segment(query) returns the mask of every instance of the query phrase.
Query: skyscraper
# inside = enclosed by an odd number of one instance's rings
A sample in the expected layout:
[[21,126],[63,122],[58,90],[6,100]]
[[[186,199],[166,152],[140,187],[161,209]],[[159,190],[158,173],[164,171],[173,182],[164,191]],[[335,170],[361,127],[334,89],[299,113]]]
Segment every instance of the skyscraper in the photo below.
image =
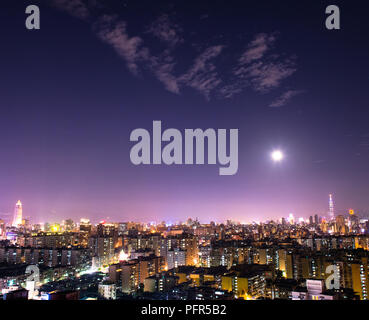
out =
[[0,219],[0,240],[4,240],[6,237],[6,226],[4,221]]
[[14,217],[12,225],[13,227],[17,227],[17,226],[22,224],[22,204],[20,200],[17,201],[15,208]]
[[316,213],[314,216],[314,223],[318,225],[320,221],[318,220],[320,220],[318,215]]
[[329,214],[330,220],[334,220],[335,218],[334,211],[334,207],[332,194],[329,194]]

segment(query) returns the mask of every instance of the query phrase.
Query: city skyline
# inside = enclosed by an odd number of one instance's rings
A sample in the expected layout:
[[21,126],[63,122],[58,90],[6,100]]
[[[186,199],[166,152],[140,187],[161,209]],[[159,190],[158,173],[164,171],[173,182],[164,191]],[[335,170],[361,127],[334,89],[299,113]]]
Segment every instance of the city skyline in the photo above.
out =
[[[130,300],[191,300],[368,300],[369,274],[369,219],[361,219],[352,209],[347,217],[336,215],[333,196],[329,195],[330,216],[336,218],[327,220],[316,215],[305,221],[299,221],[291,214],[281,221],[246,225],[231,221],[221,224],[203,224],[196,220],[188,219],[185,223],[177,225],[126,222],[114,223],[106,221],[94,224],[87,219],[81,219],[80,224],[68,219],[61,224],[43,225],[31,224],[25,221],[15,227],[6,225],[0,219],[0,294],[3,300]],[[18,200],[15,209],[15,220],[19,215],[21,204]],[[36,277],[28,276],[31,269]]]
[[[2,165],[0,169],[0,212],[12,214],[14,203],[20,198],[24,204],[24,215],[40,221],[87,217],[95,221],[102,219],[121,220],[184,220],[191,216],[200,219],[254,221],[285,217],[292,212],[298,217],[328,213],[327,195],[334,194],[336,211],[352,209],[367,216],[369,208],[369,185],[368,74],[368,28],[358,27],[367,24],[366,11],[357,11],[355,7],[342,2],[342,29],[332,31],[325,28],[325,3],[311,3],[301,15],[296,1],[269,4],[267,11],[264,3],[250,4],[239,1],[205,1],[199,4],[139,1],[81,1],[35,0],[34,4],[40,6],[42,26],[40,30],[26,30],[24,23],[24,5],[22,1],[4,6],[0,13],[0,32],[6,44],[1,53],[0,65],[4,76],[0,80],[0,86],[7,89],[1,94],[0,141]],[[163,129],[208,128],[239,129],[239,168],[235,176],[218,176],[216,165],[190,166],[134,166],[130,160],[130,133],[137,128],[150,129],[154,120],[162,120]],[[283,161],[273,161],[270,156],[275,149],[284,153]]]
[[[328,210],[325,212],[319,212],[313,213],[306,217],[296,215],[291,212],[287,215],[280,217],[273,217],[263,220],[239,220],[226,217],[224,220],[209,219],[209,220],[200,219],[195,216],[189,216],[184,219],[157,220],[153,219],[146,221],[134,219],[131,216],[126,219],[121,219],[111,220],[110,217],[104,217],[91,220],[93,223],[110,222],[114,222],[114,223],[127,221],[155,224],[159,224],[163,222],[167,223],[169,225],[174,225],[180,223],[184,223],[189,219],[195,219],[201,223],[208,223],[212,222],[219,223],[224,223],[227,221],[237,222],[242,224],[261,223],[272,221],[280,221],[283,219],[287,220],[292,217],[299,223],[304,222],[302,223],[308,222],[310,217],[318,216],[327,221],[335,220],[336,216],[349,216],[353,214],[358,214],[363,218],[369,217],[366,212],[363,212],[359,210],[354,210],[352,207],[344,210],[337,210],[334,205],[333,195],[329,193],[328,200]],[[13,217],[10,221],[12,226],[15,227],[22,224],[23,218],[27,220],[32,224],[57,223],[63,222],[69,219],[75,220],[76,219],[82,221],[86,219],[90,221],[89,217],[85,216],[77,217],[73,218],[69,216],[65,217],[61,220],[49,219],[44,222],[36,221],[29,216],[23,216],[23,207],[22,203],[19,199],[15,205]],[[8,220],[6,217],[10,215],[5,214],[5,219],[0,212],[0,220]],[[303,222],[299,220],[304,219]]]

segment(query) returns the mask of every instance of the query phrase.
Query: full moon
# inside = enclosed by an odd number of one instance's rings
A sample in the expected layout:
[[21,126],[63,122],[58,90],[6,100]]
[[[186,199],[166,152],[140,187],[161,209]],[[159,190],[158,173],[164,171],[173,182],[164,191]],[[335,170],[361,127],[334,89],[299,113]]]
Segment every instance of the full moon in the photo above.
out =
[[283,153],[279,150],[276,150],[272,152],[271,156],[273,161],[278,162],[282,160],[284,156],[283,157]]

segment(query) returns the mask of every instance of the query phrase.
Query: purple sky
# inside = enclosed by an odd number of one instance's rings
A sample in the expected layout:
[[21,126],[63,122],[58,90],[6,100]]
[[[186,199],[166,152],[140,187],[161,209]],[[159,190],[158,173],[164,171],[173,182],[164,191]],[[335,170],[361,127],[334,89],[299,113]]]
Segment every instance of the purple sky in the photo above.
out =
[[[24,28],[25,3],[6,0],[0,13],[0,31],[4,45],[0,53],[0,157],[0,213],[12,213],[16,200],[21,199],[24,205],[24,214],[35,222],[87,217],[94,221],[109,218],[113,220],[178,221],[197,216],[202,221],[233,219],[247,221],[286,217],[292,211],[298,218],[328,211],[328,194],[333,193],[337,208],[344,211],[354,207],[365,215],[369,208],[369,193],[368,28],[365,12],[357,12],[356,7],[347,3],[341,5],[343,28],[337,32],[324,29],[325,3],[311,4],[301,13],[301,3],[296,1],[271,4],[264,0],[252,5],[244,1],[204,1],[200,4],[173,4],[163,1],[92,1],[72,0],[34,1],[41,9],[41,30],[29,31]],[[192,166],[134,166],[129,159],[130,148],[129,135],[136,128],[152,129],[152,120],[161,120],[163,129],[214,128],[239,128],[239,170],[235,176],[218,176],[218,165]],[[270,152],[277,148],[283,149],[286,159],[277,165],[270,160]]]

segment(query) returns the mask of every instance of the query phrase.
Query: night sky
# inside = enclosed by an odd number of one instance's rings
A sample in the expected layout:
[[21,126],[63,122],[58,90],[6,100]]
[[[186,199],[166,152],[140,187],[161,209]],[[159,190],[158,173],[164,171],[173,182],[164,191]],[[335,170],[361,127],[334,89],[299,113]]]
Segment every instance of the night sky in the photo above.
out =
[[[246,222],[285,217],[292,212],[297,218],[326,213],[328,209],[328,194],[333,193],[337,210],[346,211],[351,207],[366,215],[369,208],[369,80],[368,9],[363,1],[204,1],[133,1],[72,0],[22,1],[2,0],[0,7],[0,35],[2,40],[0,59],[0,217],[11,219],[16,200],[22,199],[25,216],[36,222],[89,217],[93,222],[108,218],[113,221],[140,220],[173,222],[197,217],[202,221],[233,219]],[[152,120],[161,120],[163,129],[208,128],[239,128],[239,169],[235,176],[218,176],[218,165],[168,166],[135,166],[130,161],[130,132],[138,127],[152,131]],[[339,5],[341,12],[341,30],[326,30],[325,25],[325,7],[330,4]],[[41,30],[25,29],[26,4],[38,4],[41,12]],[[282,149],[286,158],[278,164],[271,162],[270,154],[274,149]]]

